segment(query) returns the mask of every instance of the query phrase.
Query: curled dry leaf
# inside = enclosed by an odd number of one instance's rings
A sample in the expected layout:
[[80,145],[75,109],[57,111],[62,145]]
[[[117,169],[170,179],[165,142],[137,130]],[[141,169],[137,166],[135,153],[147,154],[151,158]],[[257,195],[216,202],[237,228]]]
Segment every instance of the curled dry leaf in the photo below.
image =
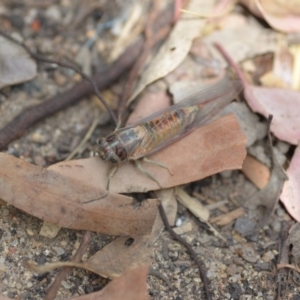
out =
[[244,96],[252,110],[263,115],[267,118],[269,115],[273,115],[273,120],[271,124],[271,131],[275,136],[284,141],[297,145],[300,140],[300,96],[300,92],[287,89],[262,87],[250,85],[239,67],[228,53],[224,49],[221,45],[216,43],[215,45],[230,64],[235,69],[243,83],[244,87]]
[[[256,232],[269,222],[279,198],[280,194],[281,194],[284,183],[288,178],[283,169],[278,162],[274,153],[271,137],[270,130],[268,133],[268,146],[270,154],[272,167],[271,170],[270,179],[267,185],[261,190],[256,193],[248,199],[247,204],[250,207],[256,207],[261,206],[264,210],[263,215],[253,230],[246,235],[250,235]],[[271,122],[271,118],[269,116],[269,122]]]
[[[163,222],[158,212],[150,235],[126,237],[121,237],[110,243],[87,260],[81,263],[71,262],[56,262],[42,266],[38,266],[28,262],[28,267],[33,271],[39,273],[43,273],[62,267],[74,267],[83,268],[105,277],[114,278],[121,276],[123,273],[141,266],[142,265],[151,263],[153,255],[153,245],[159,236],[164,227]],[[173,189],[161,191],[159,195],[163,206],[171,222],[174,222],[177,210],[176,200]]]
[[[164,77],[176,68],[184,59],[187,55],[191,47],[193,40],[201,34],[201,31],[204,27],[206,21],[192,16],[183,15],[181,19],[175,25],[169,37],[152,60],[151,63],[143,73],[135,89],[129,99],[127,104],[131,103],[136,97],[146,86],[160,78]],[[207,13],[211,12],[213,6],[212,1],[200,0],[191,0],[186,10],[195,11],[201,10],[202,13]]]
[[299,32],[300,24],[300,17],[299,0],[286,1],[276,0],[240,0],[241,3],[248,7],[250,11],[257,16],[264,18],[267,23],[272,27],[280,31],[287,32]]
[[[140,205],[136,204],[134,199],[120,195],[113,194],[101,189],[99,186],[92,186],[83,181],[79,181],[74,178],[67,177],[56,172],[39,167],[3,153],[0,153],[0,197],[8,203],[34,216],[49,222],[68,228],[95,231],[107,234],[116,235],[137,235],[150,233],[156,216],[158,201],[154,199],[143,201]],[[67,162],[60,166],[78,173],[83,167],[79,164],[73,164],[70,168]]]
[[300,222],[300,188],[299,184],[300,180],[300,146],[298,146],[287,170],[287,175],[289,180],[285,182],[282,193],[280,197],[281,201],[285,206],[287,210],[291,215],[294,219]]
[[81,296],[80,297],[72,298],[74,300],[134,300],[145,300],[149,299],[148,295],[147,286],[147,277],[149,269],[149,265],[145,265],[140,267],[133,270],[128,271],[112,281],[106,286],[101,290],[95,293],[90,294]]
[[6,86],[12,85],[24,82],[30,80],[36,76],[37,67],[36,63],[22,47],[16,44],[1,36],[0,37],[0,63],[0,89]]
[[274,117],[271,125],[271,131],[275,136],[284,141],[294,144],[298,144],[300,140],[300,99],[300,93],[297,91],[279,88],[257,87],[249,84],[245,84],[244,94],[248,104],[254,112],[258,112],[266,117],[271,114]]
[[[162,167],[145,162],[141,162],[144,168],[165,188],[176,186],[202,179],[213,174],[226,170],[235,169],[241,169],[243,161],[246,155],[245,145],[246,139],[240,128],[238,123],[233,115],[227,115],[210,124],[197,129],[178,141],[150,156],[148,158],[165,164],[174,175],[170,175],[168,171]],[[67,164],[63,162],[51,166],[50,169],[64,176],[77,179],[88,186],[105,189],[111,164],[102,160],[98,157],[93,158],[70,161]],[[122,164],[110,182],[110,191],[117,193],[145,192],[160,189],[156,182],[140,172],[131,162]]]

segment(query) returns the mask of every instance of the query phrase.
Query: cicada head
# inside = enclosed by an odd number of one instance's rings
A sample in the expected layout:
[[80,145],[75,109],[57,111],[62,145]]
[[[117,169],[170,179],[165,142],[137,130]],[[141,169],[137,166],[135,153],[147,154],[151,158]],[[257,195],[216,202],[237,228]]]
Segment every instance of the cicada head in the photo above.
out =
[[127,153],[125,149],[115,137],[115,135],[111,135],[106,138],[101,138],[97,141],[98,147],[96,151],[103,160],[112,162],[114,164],[123,162],[127,160]]

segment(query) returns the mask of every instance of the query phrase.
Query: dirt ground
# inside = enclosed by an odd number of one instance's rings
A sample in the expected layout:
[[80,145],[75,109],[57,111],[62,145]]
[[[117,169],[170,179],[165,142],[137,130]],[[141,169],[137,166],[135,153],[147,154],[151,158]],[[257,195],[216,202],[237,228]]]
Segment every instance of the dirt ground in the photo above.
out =
[[[199,257],[204,263],[210,283],[213,299],[254,300],[289,299],[300,300],[300,279],[296,272],[288,271],[278,274],[276,267],[279,257],[283,230],[294,222],[279,202],[269,224],[246,240],[240,233],[243,226],[251,226],[247,223],[248,217],[260,219],[259,211],[253,210],[223,226],[213,225],[221,235],[216,237],[207,226],[196,218],[183,206],[179,203],[176,221],[177,226],[188,223],[192,228],[181,235],[193,248]],[[78,248],[84,232],[62,228],[54,239],[43,236],[39,233],[44,222],[2,202],[0,208],[0,293],[12,299],[43,299],[48,288],[58,271],[36,274],[28,270],[25,263],[30,259],[38,264],[69,260]],[[94,118],[95,105],[92,98],[88,98],[39,122],[28,130],[24,136],[10,143],[5,152],[34,164],[45,167],[62,160],[76,147],[90,127]],[[184,300],[205,299],[203,287],[196,264],[190,257],[185,247],[174,240],[168,232],[164,231],[155,243],[153,260],[148,278],[149,294],[152,299]],[[10,98],[0,95],[0,128],[25,108],[42,101],[73,86],[77,79],[73,71],[51,65],[40,64],[38,70],[39,75],[29,82],[10,87],[4,91]],[[258,189],[238,170],[223,172],[185,186],[185,190],[196,198],[204,205],[210,205],[211,219],[225,213],[240,208]],[[74,56],[80,46],[86,39],[84,30],[74,28],[59,34],[59,25],[63,21],[55,9],[65,1],[58,1],[58,6],[46,5],[47,12],[53,19],[41,32],[33,33],[28,29],[21,30],[29,45],[42,49],[45,53]],[[68,277],[63,282],[56,299],[66,299],[94,292],[103,288],[110,281],[93,273],[80,269],[73,269]],[[112,131],[114,127],[107,112],[100,112],[101,121],[86,144],[83,150],[77,154],[76,158],[86,158],[92,156],[97,139]],[[85,260],[116,238],[93,232],[90,246],[83,258]],[[5,0],[2,8],[11,9],[10,16],[16,18],[21,15],[22,10],[17,2],[13,5]],[[112,100],[119,97],[125,77],[112,87]],[[85,24],[85,29],[94,26],[98,19],[99,10],[95,10]],[[23,1],[27,17],[30,11],[36,10],[41,14],[42,8],[34,8],[30,1]],[[103,62],[99,58],[93,64],[94,71],[101,68]],[[61,9],[71,9],[72,4],[66,1],[70,6]],[[107,8],[110,17],[114,13]],[[283,298],[277,298],[279,292]],[[222,206],[217,205],[224,200]],[[257,217],[250,214],[258,213]],[[93,52],[93,58],[98,56]]]

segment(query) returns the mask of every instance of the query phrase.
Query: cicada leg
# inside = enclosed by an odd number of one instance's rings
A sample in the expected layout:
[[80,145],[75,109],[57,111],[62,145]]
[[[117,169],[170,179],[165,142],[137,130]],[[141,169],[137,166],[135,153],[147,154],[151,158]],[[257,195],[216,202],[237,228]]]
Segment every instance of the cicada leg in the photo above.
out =
[[107,186],[107,190],[109,190],[110,182],[112,178],[113,178],[119,167],[119,165],[117,164],[113,166],[110,170],[108,176]]
[[171,175],[173,176],[174,174],[175,173],[171,172],[171,170],[165,165],[164,164],[157,161],[151,160],[145,157],[142,159],[146,162],[151,163],[166,169],[170,174]]
[[150,173],[143,169],[139,161],[137,160],[132,161],[134,162],[136,166],[141,172],[145,174],[151,179],[158,184],[158,185],[162,190],[163,188],[160,184]]

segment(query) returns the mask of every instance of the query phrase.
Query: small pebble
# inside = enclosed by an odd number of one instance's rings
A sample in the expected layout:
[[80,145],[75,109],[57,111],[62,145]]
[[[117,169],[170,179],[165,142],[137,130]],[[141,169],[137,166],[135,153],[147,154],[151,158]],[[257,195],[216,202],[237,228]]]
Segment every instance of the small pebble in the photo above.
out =
[[177,218],[176,223],[175,221],[175,226],[178,227],[180,227],[181,226],[183,222],[181,218]]
[[6,208],[5,207],[2,211],[2,215],[3,217],[7,217],[9,214],[9,210]]
[[45,144],[48,140],[48,137],[46,135],[39,131],[35,131],[37,132],[32,133],[30,137],[31,141],[35,143],[41,144]]
[[59,257],[60,256],[64,254],[65,252],[65,250],[64,249],[60,247],[54,247],[56,246],[52,247],[52,248],[56,253]]
[[269,262],[274,259],[275,256],[274,255],[272,251],[268,251],[264,253],[262,257],[262,258],[264,261],[265,262]]
[[26,228],[26,231],[29,236],[34,236],[34,233],[30,228]]
[[52,5],[54,6],[50,6],[47,10],[46,9],[45,16],[53,21],[58,22],[56,23],[60,22],[61,18],[61,14],[60,10],[58,6]]
[[74,286],[72,285],[71,285],[65,281],[62,281],[61,283],[64,288],[66,289],[70,289]]
[[28,282],[26,286],[28,287],[26,288],[30,288],[34,285],[33,284],[32,282]]
[[60,226],[45,222],[44,222],[39,234],[42,236],[50,238],[52,238],[56,237],[61,228]]

